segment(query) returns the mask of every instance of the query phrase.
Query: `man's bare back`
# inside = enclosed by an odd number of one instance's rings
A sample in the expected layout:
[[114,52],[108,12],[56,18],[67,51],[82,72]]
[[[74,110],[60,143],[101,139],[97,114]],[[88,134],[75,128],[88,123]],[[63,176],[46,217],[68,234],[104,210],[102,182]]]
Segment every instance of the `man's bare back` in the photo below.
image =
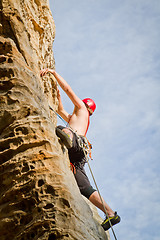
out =
[[75,108],[72,115],[71,116],[69,122],[68,122],[70,127],[75,131],[76,131],[78,135],[86,136],[85,135],[88,127],[89,121],[89,113],[86,107],[83,102],[82,102],[84,106],[80,108],[77,109],[75,106]]

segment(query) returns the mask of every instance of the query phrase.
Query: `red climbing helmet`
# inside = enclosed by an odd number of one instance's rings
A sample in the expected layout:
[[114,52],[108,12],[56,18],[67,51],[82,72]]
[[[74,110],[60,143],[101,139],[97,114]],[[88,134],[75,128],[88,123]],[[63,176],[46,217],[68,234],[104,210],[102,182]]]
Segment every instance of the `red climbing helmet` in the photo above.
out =
[[95,103],[92,99],[88,98],[86,98],[82,100],[92,111],[93,112],[94,112],[96,108],[96,104]]

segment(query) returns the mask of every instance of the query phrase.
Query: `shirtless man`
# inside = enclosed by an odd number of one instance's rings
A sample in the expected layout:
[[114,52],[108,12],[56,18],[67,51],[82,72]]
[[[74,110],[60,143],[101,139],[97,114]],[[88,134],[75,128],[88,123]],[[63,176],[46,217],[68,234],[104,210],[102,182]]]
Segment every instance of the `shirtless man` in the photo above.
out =
[[[43,76],[49,72],[54,75],[58,83],[63,90],[68,96],[74,105],[74,110],[72,115],[68,114],[63,107],[59,91],[58,89],[58,97],[59,103],[57,113],[69,124],[70,128],[59,126],[56,128],[56,132],[57,136],[61,138],[62,141],[68,149],[69,158],[71,163],[73,164],[76,171],[73,171],[76,180],[81,193],[83,195],[89,199],[94,205],[100,209],[105,213],[104,206],[107,212],[112,225],[114,225],[120,222],[120,218],[117,213],[112,210],[107,203],[103,199],[103,205],[98,193],[91,185],[86,174],[84,169],[84,165],[86,161],[83,149],[78,146],[77,134],[83,140],[86,135],[89,125],[90,117],[93,113],[96,107],[95,103],[92,99],[88,98],[81,100],[74,92],[70,86],[55,70],[49,69],[44,69],[40,71],[41,76]],[[110,225],[107,216],[101,226],[106,230],[110,229]]]

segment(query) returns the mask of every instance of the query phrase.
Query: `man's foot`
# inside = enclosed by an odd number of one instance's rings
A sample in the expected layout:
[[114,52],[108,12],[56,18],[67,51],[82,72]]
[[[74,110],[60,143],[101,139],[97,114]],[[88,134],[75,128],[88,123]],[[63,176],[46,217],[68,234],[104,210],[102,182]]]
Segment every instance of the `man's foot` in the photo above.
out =
[[59,128],[57,126],[56,131],[56,135],[61,139],[63,143],[68,149],[72,147],[72,141],[69,135],[68,135],[63,131]]
[[113,217],[109,217],[109,221],[108,219],[106,216],[106,218],[102,224],[101,225],[104,229],[105,231],[109,229],[111,227],[109,222],[110,219],[110,223],[111,221],[112,226],[120,222],[121,218],[120,220],[120,216],[117,215],[117,213],[116,211]]

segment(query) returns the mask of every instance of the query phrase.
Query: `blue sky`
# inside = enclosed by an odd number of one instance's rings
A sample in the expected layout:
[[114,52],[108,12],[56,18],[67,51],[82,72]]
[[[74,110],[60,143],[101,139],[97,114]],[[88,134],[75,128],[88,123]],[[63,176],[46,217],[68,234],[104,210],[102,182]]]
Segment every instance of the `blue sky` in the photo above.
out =
[[[160,166],[159,162],[160,154],[160,53],[160,0],[83,0],[79,1],[73,0],[50,0],[50,6],[56,26],[56,36],[53,48],[57,72],[63,76],[80,98],[90,97],[94,99],[97,105],[97,110],[92,117],[88,137],[93,146],[92,156],[94,160],[90,163],[102,195],[109,204],[122,217],[122,222],[114,228],[117,236],[118,240],[160,240]],[[61,91],[64,106],[70,114],[73,109],[73,105]],[[86,166],[90,180],[91,177]],[[111,239],[114,239],[111,232]]]

